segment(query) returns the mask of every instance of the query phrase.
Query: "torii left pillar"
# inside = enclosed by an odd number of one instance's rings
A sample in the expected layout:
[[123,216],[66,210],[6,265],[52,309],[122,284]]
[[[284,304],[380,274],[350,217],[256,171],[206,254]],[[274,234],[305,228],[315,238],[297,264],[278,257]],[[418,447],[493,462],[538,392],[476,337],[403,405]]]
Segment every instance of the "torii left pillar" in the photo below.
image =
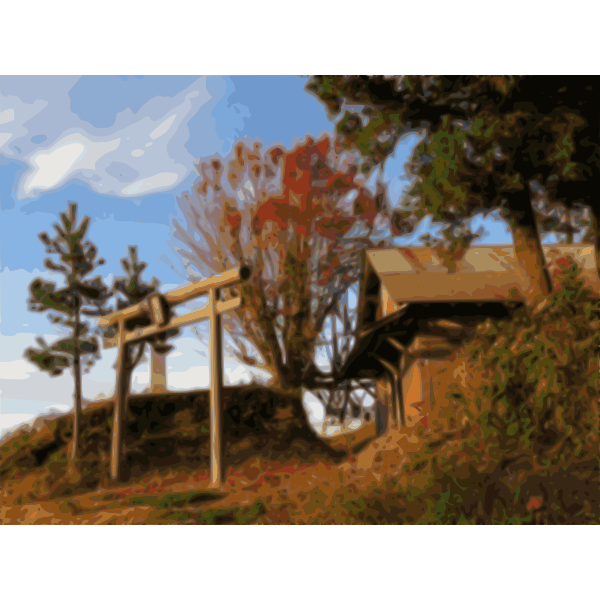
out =
[[119,326],[118,355],[117,362],[117,373],[115,393],[115,400],[113,416],[113,428],[112,432],[113,436],[111,456],[110,471],[112,481],[117,482],[120,478],[120,463],[123,439],[125,408],[126,400],[129,389],[129,380],[126,370],[126,358],[128,350],[125,340],[125,330],[124,323],[120,321]]

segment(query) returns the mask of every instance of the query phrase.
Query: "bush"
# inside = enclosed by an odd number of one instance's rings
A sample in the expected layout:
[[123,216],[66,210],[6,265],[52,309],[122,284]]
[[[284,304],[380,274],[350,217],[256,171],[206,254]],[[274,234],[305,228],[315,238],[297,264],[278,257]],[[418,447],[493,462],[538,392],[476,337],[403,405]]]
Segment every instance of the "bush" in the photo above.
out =
[[462,349],[463,357],[480,382],[477,388],[453,386],[449,391],[448,420],[454,432],[445,432],[421,451],[411,456],[411,464],[427,459],[427,469],[435,476],[422,490],[406,490],[405,496],[423,492],[434,501],[419,522],[455,523],[596,523],[600,521],[599,450],[599,413],[600,299],[584,286],[577,265],[569,259],[561,259],[554,274],[556,284],[553,294],[535,307],[522,306],[505,322],[485,322]]

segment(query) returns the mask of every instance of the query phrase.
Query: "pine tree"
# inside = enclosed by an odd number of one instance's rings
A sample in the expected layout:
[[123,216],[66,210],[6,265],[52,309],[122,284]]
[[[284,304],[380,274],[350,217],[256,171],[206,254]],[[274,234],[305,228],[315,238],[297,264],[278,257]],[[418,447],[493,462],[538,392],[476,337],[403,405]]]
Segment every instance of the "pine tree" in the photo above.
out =
[[148,283],[142,282],[142,273],[148,264],[139,261],[136,246],[128,246],[129,256],[120,260],[125,274],[124,277],[115,278],[112,289],[113,293],[117,299],[117,309],[121,309],[139,302],[158,290],[159,284],[158,279],[154,278]]
[[[136,246],[128,246],[128,257],[121,259],[124,276],[115,278],[111,291],[117,302],[117,309],[120,310],[140,302],[152,294],[158,292],[160,281],[155,277],[149,282],[143,282],[142,275],[148,264],[139,260]],[[172,348],[165,343],[166,339],[177,334],[179,330],[170,330],[148,339],[139,341],[132,344],[128,344],[125,356],[125,366],[127,389],[129,388],[129,381],[133,370],[142,358],[146,343],[150,344],[158,354],[165,354]]]
[[74,414],[72,458],[77,456],[80,431],[82,401],[81,380],[81,364],[83,359],[84,367],[90,367],[99,355],[99,343],[89,324],[82,320],[82,316],[100,316],[105,313],[104,305],[111,295],[100,276],[89,278],[90,273],[98,266],[104,264],[104,259],[98,258],[96,245],[89,241],[84,241],[90,225],[90,218],[86,216],[77,224],[77,203],[69,203],[68,211],[59,214],[61,223],[55,223],[56,236],[52,237],[45,231],[38,236],[46,248],[46,253],[59,258],[58,264],[48,257],[43,264],[48,271],[63,274],[66,284],[58,290],[55,283],[38,278],[30,283],[29,309],[38,312],[49,312],[49,320],[54,324],[66,328],[67,334],[49,346],[41,336],[36,339],[39,346],[28,348],[25,352],[25,357],[51,376],[61,375],[67,368],[72,368],[74,383]]

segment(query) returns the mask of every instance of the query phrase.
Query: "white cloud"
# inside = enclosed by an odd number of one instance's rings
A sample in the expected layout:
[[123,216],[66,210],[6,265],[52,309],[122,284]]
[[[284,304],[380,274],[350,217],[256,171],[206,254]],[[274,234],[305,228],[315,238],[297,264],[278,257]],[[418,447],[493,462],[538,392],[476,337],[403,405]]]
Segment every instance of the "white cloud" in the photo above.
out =
[[8,109],[1,111],[0,112],[0,125],[6,124],[12,121],[14,121],[14,109],[10,108],[12,109]]
[[121,190],[121,194],[129,196],[136,195],[163,188],[167,188],[174,184],[178,179],[178,173],[163,172],[152,176],[148,178],[139,180],[134,183],[127,186]]
[[155,129],[150,133],[150,137],[154,140],[158,138],[167,133],[169,129],[175,120],[177,115],[175,114],[170,117],[166,119]]
[[[13,400],[29,400],[42,401],[56,405],[73,406],[73,379],[69,370],[56,377],[51,377],[46,373],[39,371],[34,367],[34,371],[29,373],[28,377],[7,379],[2,378],[1,385],[2,397]],[[114,377],[107,381],[98,381],[87,375],[83,375],[82,380],[83,397],[87,400],[95,399],[101,394],[109,396],[114,388]]]
[[[185,145],[191,135],[187,124],[212,97],[207,88],[206,77],[199,78],[184,90],[172,97],[154,96],[135,113],[129,108],[117,114],[113,126],[99,129],[70,110],[69,90],[78,79],[53,77],[51,86],[44,79],[34,83],[16,80],[7,81],[0,95],[0,102],[5,109],[0,115],[4,119],[13,118],[7,125],[3,125],[0,137],[0,151],[8,156],[17,156],[31,167],[21,178],[18,189],[18,199],[34,198],[41,192],[54,189],[75,178],[86,182],[95,192],[125,197],[133,197],[156,191],[169,189],[181,182],[194,170],[195,157],[190,154]],[[207,109],[206,137],[214,148],[211,152],[221,149],[222,142],[216,132],[214,120]],[[26,82],[29,87],[35,87],[35,101],[27,103],[18,98],[19,94],[27,98]],[[31,141],[38,136],[44,140]]]
[[32,423],[36,416],[31,414],[0,414],[0,438],[14,431],[18,428],[23,425]]
[[36,166],[36,170],[25,186],[26,191],[37,188],[47,189],[57,184],[67,174],[86,151],[86,147],[83,143],[65,141],[58,146],[47,151],[36,154],[31,158],[32,162]]
[[25,360],[12,360],[14,361],[0,362],[0,380],[3,381],[5,380],[28,379],[31,373],[35,373],[37,370],[32,363]]
[[202,388],[207,388],[210,383],[210,376],[208,366],[194,366],[183,372],[169,372],[167,379],[167,388],[174,390],[186,390]]
[[80,133],[76,133],[63,138],[49,149],[36,152],[29,158],[34,170],[27,178],[24,185],[24,192],[28,193],[36,189],[45,190],[54,188],[77,170],[95,170],[97,161],[105,155],[117,149],[120,143],[119,138],[106,142],[93,141]]
[[0,148],[1,150],[5,143],[6,145],[13,135],[12,133],[1,133],[0,136]]

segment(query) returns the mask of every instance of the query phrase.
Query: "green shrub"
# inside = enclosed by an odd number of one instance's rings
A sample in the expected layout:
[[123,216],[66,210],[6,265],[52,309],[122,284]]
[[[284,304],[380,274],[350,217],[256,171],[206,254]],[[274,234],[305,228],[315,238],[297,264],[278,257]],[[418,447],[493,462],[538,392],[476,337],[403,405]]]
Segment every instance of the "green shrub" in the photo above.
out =
[[551,295],[535,307],[521,306],[506,322],[488,322],[480,326],[463,349],[471,370],[486,374],[476,392],[455,386],[447,393],[455,436],[441,437],[411,457],[410,466],[427,460],[435,476],[423,485],[403,489],[403,497],[409,501],[429,495],[435,501],[418,521],[425,523],[597,523],[600,519],[599,453],[600,299],[583,286],[577,265],[569,258],[557,262],[560,271],[554,272],[556,287]]

